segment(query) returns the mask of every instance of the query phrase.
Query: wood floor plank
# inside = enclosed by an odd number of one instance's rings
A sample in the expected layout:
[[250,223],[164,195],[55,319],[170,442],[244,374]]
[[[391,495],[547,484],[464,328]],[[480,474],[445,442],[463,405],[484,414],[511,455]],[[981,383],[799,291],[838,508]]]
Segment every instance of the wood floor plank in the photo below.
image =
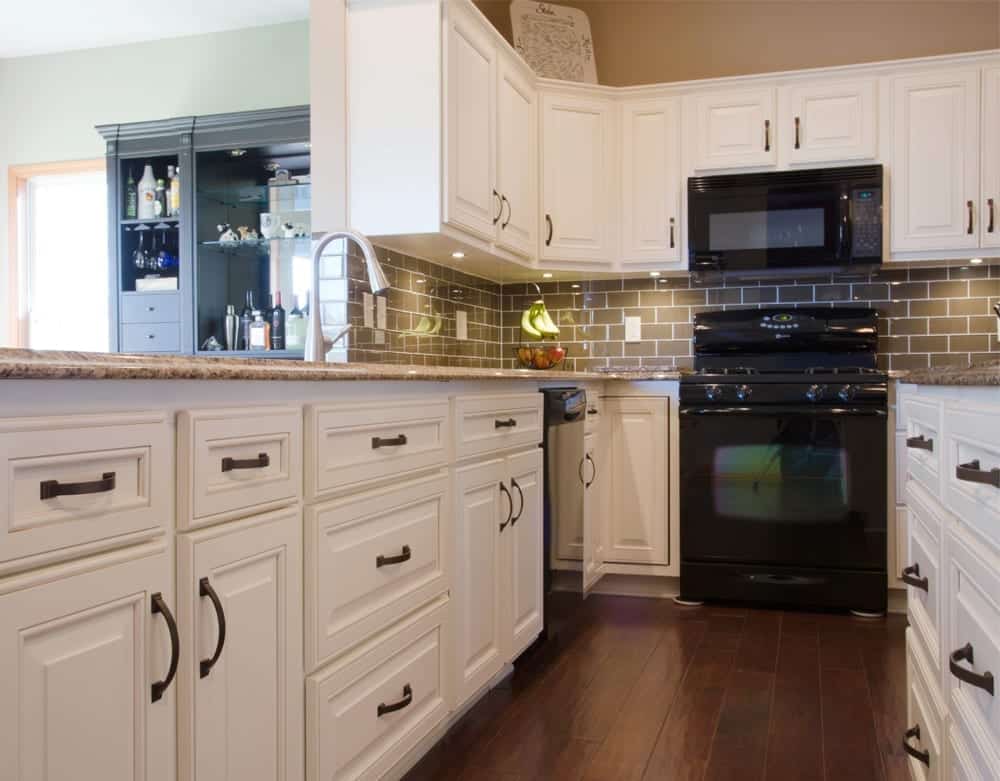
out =
[[828,779],[851,779],[855,781],[875,781],[883,778],[883,766],[876,746],[874,721],[867,680],[863,670],[835,668],[821,670],[821,701],[823,725],[825,774]]
[[819,634],[814,617],[802,614],[786,613],[782,619],[775,684],[764,776],[765,781],[822,781],[824,775],[822,718],[820,696]]
[[775,673],[782,619],[781,611],[760,610],[749,613],[745,620],[736,663],[736,669]]
[[760,781],[764,772],[775,673],[756,670],[738,669],[738,664],[729,677],[727,689],[715,734],[705,778],[710,781]]
[[871,694],[877,742],[888,781],[909,781],[908,759],[903,751],[900,737],[908,725],[905,723],[907,690],[906,678],[905,617],[900,615],[889,615],[885,620],[858,627],[866,676]]
[[822,670],[843,669],[862,671],[864,668],[861,656],[861,649],[854,622],[860,620],[841,615],[822,615],[815,617],[819,633],[821,654],[820,659]]
[[686,671],[703,639],[707,626],[704,621],[683,620],[674,622],[666,627],[660,641],[647,661],[639,678],[629,695],[604,741],[595,752],[584,773],[584,781],[640,781],[654,747],[661,728],[668,715]]

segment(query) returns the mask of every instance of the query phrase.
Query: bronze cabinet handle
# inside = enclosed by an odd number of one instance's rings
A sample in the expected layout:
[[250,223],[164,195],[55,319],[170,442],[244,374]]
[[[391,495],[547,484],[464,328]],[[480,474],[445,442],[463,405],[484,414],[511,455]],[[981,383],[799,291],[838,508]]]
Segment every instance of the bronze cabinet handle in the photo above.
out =
[[952,652],[949,657],[949,668],[952,675],[960,680],[994,695],[994,681],[992,673],[988,671],[980,674],[971,671],[960,665],[959,661],[967,661],[970,665],[974,663],[974,653],[972,644],[968,643],[961,648]]
[[496,199],[499,209],[496,215],[493,216],[492,221],[493,225],[496,225],[499,221],[503,211],[503,206],[500,194],[494,188],[492,191],[493,198]]
[[504,483],[500,481],[499,490],[506,496],[508,504],[508,513],[505,520],[499,525],[499,530],[501,534],[507,526],[512,522],[513,508],[513,500],[509,491]]
[[408,441],[406,434],[400,434],[393,438],[372,437],[371,444],[372,449],[377,449],[388,446],[394,447],[406,445]]
[[900,580],[909,585],[929,593],[929,581],[927,577],[920,577],[920,573],[919,564],[915,564],[905,567],[900,574]]
[[151,614],[162,614],[166,623],[170,635],[171,647],[171,658],[167,674],[162,681],[156,681],[151,684],[151,702],[159,701],[174,679],[177,671],[180,651],[179,634],[175,619],[159,591],[151,595]]
[[968,217],[967,234],[971,236],[974,232],[974,203],[972,200],[968,200],[966,205],[967,207]]
[[268,454],[261,452],[256,458],[246,459],[236,459],[229,457],[224,457],[221,462],[221,471],[226,472],[236,470],[263,468],[268,467],[270,462]]
[[521,517],[525,508],[525,498],[522,490],[516,479],[511,478],[511,486],[517,490],[520,500],[519,509],[516,515],[511,519],[510,523],[513,527]]
[[675,248],[675,218],[671,217],[669,220],[669,248]]
[[100,480],[88,482],[66,483],[61,483],[57,480],[49,480],[41,481],[39,485],[41,501],[65,495],[80,495],[102,493],[114,490],[116,483],[116,472],[104,472]]
[[770,120],[765,118],[764,123],[764,151],[769,152],[771,147],[770,134]]
[[980,468],[980,461],[977,459],[964,464],[959,464],[956,468],[956,478],[962,481],[990,485],[1000,489],[1000,468],[994,468],[990,470],[984,470]]
[[920,730],[919,725],[915,725],[905,731],[902,743],[904,751],[909,755],[929,767],[930,765],[930,755],[928,750],[918,750],[910,745],[909,740],[913,738],[920,739]]
[[386,714],[400,710],[410,705],[413,700],[413,694],[410,684],[405,684],[403,688],[403,698],[397,702],[388,704],[384,703],[380,703],[377,708],[377,716],[381,717]]
[[409,545],[403,545],[400,554],[391,556],[379,555],[376,558],[376,568],[380,568],[384,566],[403,563],[411,559],[412,553]]
[[588,452],[585,456],[585,460],[589,462],[592,468],[592,475],[590,481],[585,483],[585,488],[589,488],[595,482],[597,475],[597,471],[596,464],[593,459]]
[[507,211],[507,218],[501,224],[501,229],[505,229],[510,222],[511,216],[511,209],[509,200],[507,199],[505,195],[501,194],[501,216],[503,212],[503,206],[506,205]]
[[987,230],[988,233],[993,233],[995,229],[995,202],[994,198],[987,198],[987,205],[989,218]]
[[199,582],[199,597],[208,597],[211,602],[216,615],[218,627],[218,634],[216,647],[210,659],[200,660],[199,664],[200,678],[206,678],[219,659],[225,645],[227,625],[225,613],[220,599],[211,584],[208,577],[202,577]]
[[509,418],[505,420],[495,420],[495,429],[508,428],[513,428],[517,426],[517,422],[514,418]]
[[801,123],[800,121],[800,117],[796,116],[794,119],[794,149],[799,150],[800,148],[800,127]]
[[906,438],[906,447],[913,449],[920,449],[928,451],[933,451],[933,439],[926,439],[923,434],[917,436]]
[[545,246],[550,246],[552,241],[554,228],[552,219],[550,214],[546,213],[545,218],[548,228],[548,232],[547,237],[545,241]]

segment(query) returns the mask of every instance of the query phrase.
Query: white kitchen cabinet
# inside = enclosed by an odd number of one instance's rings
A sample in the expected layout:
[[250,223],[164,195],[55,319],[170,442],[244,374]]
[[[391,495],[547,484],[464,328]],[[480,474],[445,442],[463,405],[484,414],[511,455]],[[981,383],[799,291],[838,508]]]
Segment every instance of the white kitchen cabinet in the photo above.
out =
[[456,641],[455,672],[457,705],[461,705],[475,694],[538,637],[543,625],[542,452],[536,447],[455,470],[453,482],[455,555],[454,584],[452,595]]
[[302,777],[303,708],[301,511],[295,507],[180,536],[178,543],[178,600],[182,642],[179,707],[179,777],[188,781],[287,781]]
[[613,219],[615,199],[615,149],[613,104],[599,95],[547,91],[542,93],[541,104],[542,117],[541,188],[540,258],[547,261],[611,262],[615,248]]
[[781,121],[779,137],[782,161],[791,164],[837,163],[847,161],[876,159],[876,138],[877,122],[876,82],[873,78],[831,82],[803,82],[782,88],[779,99]]
[[893,252],[945,249],[951,250],[972,249],[979,246],[980,114],[979,69],[970,69],[933,71],[917,75],[896,77],[892,83],[892,166],[891,236]]
[[604,431],[608,439],[606,450],[608,462],[603,469],[607,506],[614,509],[607,518],[607,539],[603,558],[609,562],[659,564],[668,563],[668,410],[669,399],[646,397],[605,398],[604,409]]
[[445,133],[446,181],[446,222],[489,239],[494,236],[499,204],[494,185],[495,171],[494,135],[496,98],[495,92],[497,54],[495,41],[480,20],[460,3],[449,3],[446,20],[444,100],[447,120]]
[[497,61],[496,138],[496,190],[500,199],[498,220],[496,224],[496,242],[501,247],[529,259],[537,258],[538,192],[538,100],[533,77],[529,70],[511,54],[500,50]]
[[777,134],[774,87],[755,87],[723,92],[710,92],[694,96],[687,105],[694,114],[695,141],[694,166],[695,170],[707,170],[767,166],[777,165]]
[[581,478],[584,483],[583,556],[583,593],[585,598],[604,574],[605,541],[607,516],[603,502],[603,469],[605,465],[599,449],[599,433],[588,433],[584,439],[584,464],[581,470]]
[[680,106],[677,98],[628,100],[621,105],[621,260],[624,265],[640,264],[655,265],[658,269],[687,266],[682,263],[680,203],[682,181],[680,173]]
[[171,556],[166,543],[158,542],[78,561],[7,580],[0,587],[0,754],[4,759],[4,778],[20,781],[40,779],[79,779],[83,781],[173,781],[175,777],[175,686],[162,687],[162,682],[170,683],[178,654],[170,648],[177,631],[171,611],[174,607]]
[[982,187],[980,227],[981,247],[992,248],[1000,247],[1000,144],[996,143],[1000,135],[1000,67],[992,67],[984,69],[983,76],[982,169]]

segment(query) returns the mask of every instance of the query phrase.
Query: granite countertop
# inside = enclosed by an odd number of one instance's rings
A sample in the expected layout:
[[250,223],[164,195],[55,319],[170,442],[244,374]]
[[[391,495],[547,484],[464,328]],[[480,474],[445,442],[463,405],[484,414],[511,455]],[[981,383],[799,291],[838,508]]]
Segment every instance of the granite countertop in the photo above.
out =
[[676,371],[627,372],[623,374],[550,370],[461,368],[456,367],[384,364],[330,364],[298,361],[217,357],[169,356],[13,349],[0,349],[0,379],[59,379],[262,380],[311,381],[344,380],[375,380],[444,381],[510,379],[526,379],[540,382],[626,379],[631,380],[675,380],[681,375]]
[[947,366],[924,369],[911,370],[898,378],[901,382],[924,385],[979,386],[1000,386],[1000,357],[999,359],[975,363],[968,367],[954,366]]

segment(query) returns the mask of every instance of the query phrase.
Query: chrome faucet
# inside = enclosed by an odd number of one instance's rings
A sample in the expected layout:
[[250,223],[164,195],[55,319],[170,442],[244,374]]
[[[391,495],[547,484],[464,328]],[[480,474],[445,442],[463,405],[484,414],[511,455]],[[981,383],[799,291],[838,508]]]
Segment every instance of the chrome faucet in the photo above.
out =
[[[335,339],[328,339],[324,336],[322,328],[322,314],[319,289],[320,285],[320,275],[319,271],[323,252],[329,244],[340,239],[351,239],[361,248],[372,292],[376,294],[390,288],[388,279],[378,260],[375,249],[368,238],[360,232],[349,229],[327,233],[320,239],[313,253],[313,263],[312,286],[310,294],[310,320],[307,330],[304,357],[306,361],[324,362],[327,353],[334,343],[346,335],[350,325],[340,331]],[[345,278],[346,276],[346,252],[345,254]]]

